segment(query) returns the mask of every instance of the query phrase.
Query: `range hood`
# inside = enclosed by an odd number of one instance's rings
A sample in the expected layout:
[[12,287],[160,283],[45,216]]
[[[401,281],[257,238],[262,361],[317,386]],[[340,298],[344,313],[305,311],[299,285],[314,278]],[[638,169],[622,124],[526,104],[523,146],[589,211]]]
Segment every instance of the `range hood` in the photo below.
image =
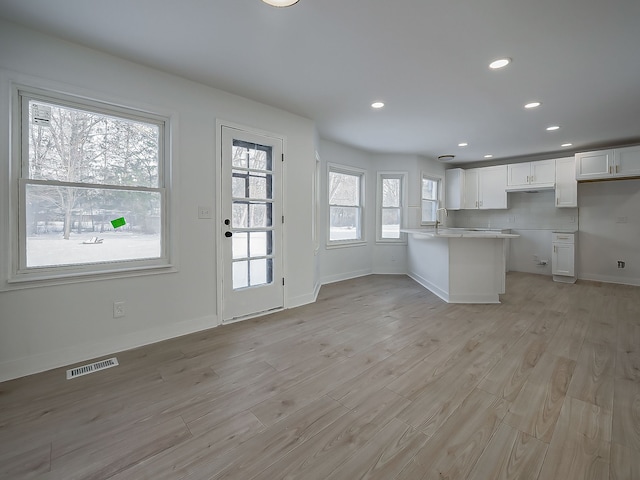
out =
[[544,191],[555,190],[555,183],[542,183],[538,184],[532,185],[527,185],[507,186],[505,190],[508,192],[535,192]]

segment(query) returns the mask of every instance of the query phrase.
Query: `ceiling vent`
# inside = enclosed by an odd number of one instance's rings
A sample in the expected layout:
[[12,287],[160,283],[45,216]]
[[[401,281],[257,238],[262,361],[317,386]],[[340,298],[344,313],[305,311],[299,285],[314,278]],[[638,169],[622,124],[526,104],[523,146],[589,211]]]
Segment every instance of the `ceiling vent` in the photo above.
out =
[[438,161],[444,162],[448,162],[453,160],[455,157],[455,155],[448,154],[446,155],[442,155],[438,157]]
[[114,357],[109,359],[103,360],[90,364],[82,366],[67,370],[67,380],[92,373],[109,368],[114,367],[119,365],[117,358]]

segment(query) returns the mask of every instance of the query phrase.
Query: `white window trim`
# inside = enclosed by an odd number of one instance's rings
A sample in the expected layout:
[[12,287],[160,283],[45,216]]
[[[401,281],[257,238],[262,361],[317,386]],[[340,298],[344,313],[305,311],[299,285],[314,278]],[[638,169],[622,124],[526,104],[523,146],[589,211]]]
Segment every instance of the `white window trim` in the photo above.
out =
[[437,208],[441,208],[443,204],[444,195],[443,197],[443,188],[444,182],[441,176],[436,175],[423,171],[421,173],[419,187],[420,209],[420,226],[434,226],[436,221],[426,222],[422,220],[423,218],[422,206],[423,204],[422,189],[422,185],[423,179],[426,179],[438,182],[437,203]]
[[[140,108],[133,102],[107,101],[97,100],[97,96],[77,95],[68,92],[74,88],[50,88],[46,83],[42,86],[32,86],[25,82],[12,82],[10,86],[11,96],[11,142],[10,191],[8,211],[9,226],[7,238],[12,246],[5,253],[8,257],[5,281],[0,286],[0,291],[106,279],[177,272],[176,255],[177,251],[175,225],[170,220],[176,208],[174,204],[173,179],[175,172],[171,161],[176,147],[172,139],[175,135],[177,127],[174,112],[156,112],[146,107]],[[160,258],[86,264],[45,267],[34,269],[21,269],[20,247],[22,248],[21,230],[25,224],[25,211],[19,188],[26,178],[22,176],[22,169],[28,167],[25,163],[27,145],[23,144],[22,128],[24,119],[22,113],[21,92],[28,97],[61,102],[62,105],[76,106],[102,113],[113,114],[130,119],[162,124],[162,137],[159,163],[159,188],[162,205],[162,248]]]
[[386,178],[395,178],[400,180],[401,195],[400,202],[400,210],[401,214],[400,225],[401,229],[406,227],[408,210],[408,201],[407,182],[408,172],[404,171],[379,171],[377,174],[376,212],[376,243],[387,244],[392,244],[407,245],[407,237],[406,233],[400,233],[400,237],[397,239],[382,238],[382,181]]
[[[366,170],[334,163],[327,163],[326,180],[326,206],[327,210],[326,221],[326,248],[337,248],[366,245],[365,222],[365,204],[366,190],[365,186],[366,180]],[[329,194],[330,184],[329,180],[330,172],[340,173],[349,175],[360,176],[360,226],[361,238],[356,240],[330,240],[330,213]]]

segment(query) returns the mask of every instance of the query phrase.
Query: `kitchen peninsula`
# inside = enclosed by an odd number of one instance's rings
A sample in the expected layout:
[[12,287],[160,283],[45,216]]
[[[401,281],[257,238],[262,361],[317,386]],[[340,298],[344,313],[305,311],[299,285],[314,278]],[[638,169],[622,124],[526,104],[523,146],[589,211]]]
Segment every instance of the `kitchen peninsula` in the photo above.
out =
[[402,229],[401,231],[408,234],[408,271],[409,276],[448,303],[499,303],[499,295],[505,291],[505,279],[507,250],[506,243],[508,239],[520,237],[516,234],[504,233],[499,230],[485,230],[446,228],[425,228],[421,229]]

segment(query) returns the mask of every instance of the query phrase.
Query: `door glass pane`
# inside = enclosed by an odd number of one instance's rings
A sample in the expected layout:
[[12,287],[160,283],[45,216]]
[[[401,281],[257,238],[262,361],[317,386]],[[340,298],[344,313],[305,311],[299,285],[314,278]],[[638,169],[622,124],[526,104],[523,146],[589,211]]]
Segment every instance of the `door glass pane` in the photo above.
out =
[[272,232],[268,231],[269,232],[251,232],[250,237],[250,256],[252,257],[265,256],[271,253],[269,247],[271,246],[266,243],[271,243],[270,241]]
[[234,139],[233,142],[233,158],[232,163],[234,167],[240,167],[258,170],[263,170],[272,171],[272,147],[252,143]]
[[[270,170],[270,165],[268,168],[267,155],[267,151],[260,149],[250,149],[249,164],[249,168],[259,170]],[[270,154],[270,147],[269,152]]]
[[246,168],[248,165],[248,161],[249,151],[245,146],[238,145],[238,141],[234,141],[232,149],[232,165],[235,167],[242,167]]
[[270,227],[272,224],[272,203],[253,203],[249,205],[250,219],[250,225],[252,228],[263,227]]
[[272,259],[259,259],[250,261],[250,286],[262,285],[272,283],[273,273],[273,264]]
[[240,261],[236,262],[233,262],[232,269],[232,278],[233,289],[245,288],[245,287],[249,286],[248,265],[248,261]]
[[272,199],[271,184],[271,175],[269,174],[251,173],[249,180],[249,197],[256,199]]
[[248,216],[249,208],[249,204],[247,203],[234,202],[232,208],[232,228],[249,228],[249,214]]
[[248,187],[248,173],[240,171],[234,170],[232,176],[232,196],[235,198],[248,198],[248,193],[247,189]]
[[232,238],[232,249],[233,259],[248,258],[248,232],[235,232]]

